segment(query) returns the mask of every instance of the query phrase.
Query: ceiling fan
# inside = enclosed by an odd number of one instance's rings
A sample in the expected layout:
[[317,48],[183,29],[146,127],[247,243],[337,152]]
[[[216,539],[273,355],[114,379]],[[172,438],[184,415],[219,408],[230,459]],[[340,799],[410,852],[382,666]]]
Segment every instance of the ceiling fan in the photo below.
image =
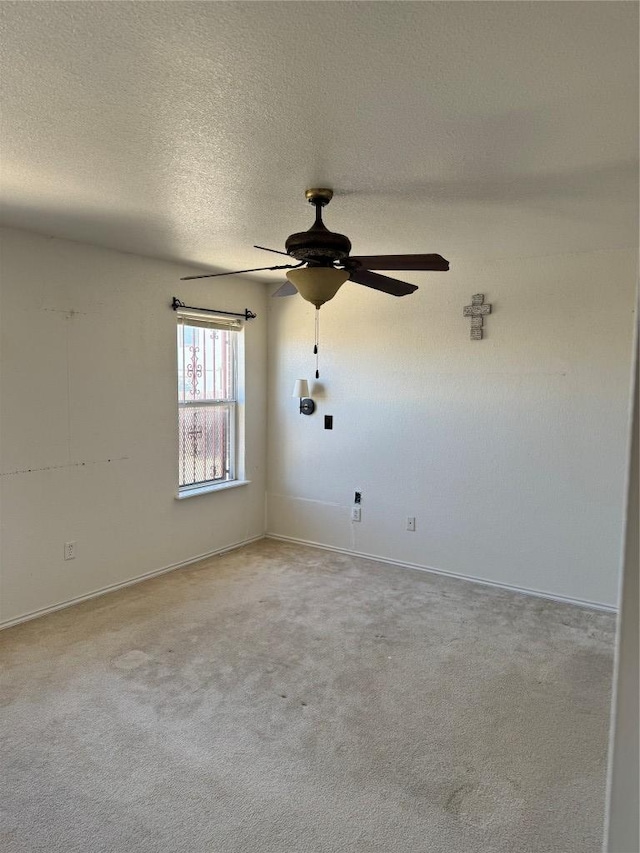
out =
[[438,254],[420,254],[357,256],[350,255],[351,243],[346,236],[328,230],[322,220],[322,208],[330,202],[334,192],[327,188],[312,188],[305,191],[306,198],[315,208],[315,221],[309,230],[290,235],[285,242],[285,252],[258,246],[256,248],[288,256],[299,263],[236,271],[185,277],[180,280],[188,280],[268,270],[289,270],[286,274],[288,281],[272,296],[288,296],[297,293],[318,308],[333,297],[344,282],[348,280],[398,297],[407,295],[417,290],[417,286],[376,272],[371,270],[401,270],[448,271],[449,262]]

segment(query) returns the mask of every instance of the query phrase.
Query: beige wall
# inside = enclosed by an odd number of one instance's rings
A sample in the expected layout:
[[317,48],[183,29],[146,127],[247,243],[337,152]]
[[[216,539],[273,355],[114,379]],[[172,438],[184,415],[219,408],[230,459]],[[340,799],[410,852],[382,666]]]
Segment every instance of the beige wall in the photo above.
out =
[[636,359],[635,382],[635,401],[629,475],[624,564],[620,594],[618,635],[612,721],[608,795],[607,825],[604,853],[634,853],[640,849],[639,772],[639,603],[640,588],[639,579],[640,564],[639,541],[639,469],[640,465],[638,399],[638,362]]
[[[263,286],[240,278],[179,284],[185,269],[163,262],[7,229],[2,234],[2,621],[7,621],[261,535],[264,530],[265,462],[268,466],[268,529],[272,533],[582,601],[616,605],[624,495],[635,254],[626,250],[500,260],[452,259],[451,273],[412,275],[420,290],[400,300],[349,283],[321,312],[320,382],[314,390],[319,410],[311,417],[300,416],[290,395],[295,378],[313,377],[313,308],[299,298],[268,299]],[[250,486],[176,502],[175,316],[168,306],[174,293],[190,304],[257,311],[258,319],[247,324],[247,470]],[[493,307],[483,342],[471,342],[462,309],[474,292],[485,292]],[[349,521],[354,489],[363,491],[362,523]],[[266,449],[267,312],[269,316],[269,445]],[[77,541],[77,559],[63,561],[63,542]],[[415,534],[403,530],[408,514],[418,519]],[[323,414],[334,414],[334,431],[323,430]]]
[[[178,282],[188,270],[168,263],[7,229],[2,231],[1,277],[2,291],[2,409],[1,418],[2,576],[0,620],[5,622],[260,535],[264,533],[266,369],[266,315],[264,286],[237,278],[198,282]],[[180,501],[175,499],[177,488],[177,421],[175,315],[169,306],[173,295],[192,305],[231,310],[253,309],[259,317],[246,324],[246,463],[250,485]],[[63,543],[77,541],[77,558],[63,561]]]
[[[313,378],[313,307],[297,297],[270,300],[269,347],[270,363],[268,529],[271,533],[564,597],[615,606],[618,588],[627,446],[633,300],[636,272],[635,251],[610,251],[496,260],[451,258],[451,272],[406,274],[420,290],[399,300],[349,283],[321,309],[320,386],[316,390],[317,414],[301,417],[290,395],[295,378]],[[469,320],[462,317],[462,309],[480,291],[493,306],[483,342],[469,341]],[[362,523],[350,522],[350,508],[356,488],[363,491]],[[323,430],[323,414],[334,415],[334,431]],[[416,533],[405,532],[405,517],[416,516]]]

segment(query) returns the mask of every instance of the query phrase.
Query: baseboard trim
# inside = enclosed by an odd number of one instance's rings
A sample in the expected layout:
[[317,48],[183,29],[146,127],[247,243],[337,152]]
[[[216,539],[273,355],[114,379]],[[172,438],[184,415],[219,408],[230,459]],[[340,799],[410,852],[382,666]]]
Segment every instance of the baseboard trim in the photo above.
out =
[[378,561],[382,563],[399,567],[453,578],[461,580],[590,609],[613,613],[619,612],[617,607],[587,600],[576,599],[532,589],[496,582],[413,563],[395,560],[377,555],[338,547],[303,539],[271,533],[266,533],[237,542],[158,569],[147,572],[122,582],[106,586],[86,594],[1,622],[0,631],[14,626],[118,590],[222,554],[239,548],[265,538],[313,547],[324,550]]
[[196,563],[201,561],[239,548],[265,538],[265,533],[260,535],[240,541],[164,567],[144,573],[131,579],[106,586],[92,592],[31,612],[22,615],[6,621],[0,622],[0,631],[17,625],[101,596],[142,582],[158,576]]
[[266,533],[265,538],[313,547],[333,552],[374,560],[382,563],[399,567],[448,577],[505,590],[594,610],[617,614],[618,608],[614,605],[608,605],[587,600],[576,599],[546,592],[492,581],[417,564],[395,560],[375,555],[339,547],[331,546],[316,542],[272,533]]

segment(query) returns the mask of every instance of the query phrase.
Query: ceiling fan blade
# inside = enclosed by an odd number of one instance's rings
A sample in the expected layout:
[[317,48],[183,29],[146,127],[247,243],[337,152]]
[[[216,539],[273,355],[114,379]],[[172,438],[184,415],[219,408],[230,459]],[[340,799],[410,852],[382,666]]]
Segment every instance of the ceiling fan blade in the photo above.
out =
[[294,295],[298,293],[297,289],[291,282],[287,281],[276,291],[272,295],[272,297],[282,297]]
[[407,295],[412,293],[419,288],[415,285],[366,270],[360,269],[350,272],[350,280],[354,282],[398,297]]
[[289,257],[288,253],[266,247],[255,245],[252,247],[262,250],[266,251],[283,255]]
[[354,262],[360,267],[366,270],[411,270],[444,271],[449,270],[449,262],[439,254],[408,254],[405,255],[350,256],[349,261]]
[[225,276],[252,272],[256,271],[290,269],[294,269],[302,264],[297,264],[295,265],[284,265],[260,268],[256,268],[211,274],[207,274],[183,277],[179,280],[184,281],[206,278],[211,277]]

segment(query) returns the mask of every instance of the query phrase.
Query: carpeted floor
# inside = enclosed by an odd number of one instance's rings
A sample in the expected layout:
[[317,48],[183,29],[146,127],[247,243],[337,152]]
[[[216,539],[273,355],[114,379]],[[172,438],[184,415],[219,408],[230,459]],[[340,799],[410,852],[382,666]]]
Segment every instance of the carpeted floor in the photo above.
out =
[[425,853],[599,853],[601,844],[614,616],[325,551],[267,540],[3,632],[3,823],[0,847],[10,853]]

